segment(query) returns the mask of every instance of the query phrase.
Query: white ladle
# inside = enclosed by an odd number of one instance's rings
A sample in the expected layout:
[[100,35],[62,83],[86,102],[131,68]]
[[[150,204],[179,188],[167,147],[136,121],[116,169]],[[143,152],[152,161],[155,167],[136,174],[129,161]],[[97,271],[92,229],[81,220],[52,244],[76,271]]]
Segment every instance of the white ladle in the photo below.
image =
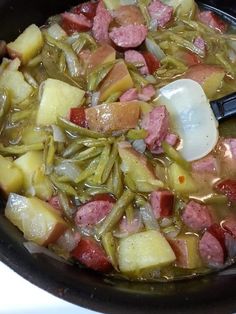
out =
[[201,86],[196,82],[190,79],[179,79],[161,88],[158,95],[157,102],[166,106],[170,114],[173,129],[181,137],[181,144],[179,151],[186,160],[191,161],[196,160],[207,155],[216,145],[218,138],[218,121],[230,117],[236,113],[236,93],[230,95],[215,101],[209,102]]

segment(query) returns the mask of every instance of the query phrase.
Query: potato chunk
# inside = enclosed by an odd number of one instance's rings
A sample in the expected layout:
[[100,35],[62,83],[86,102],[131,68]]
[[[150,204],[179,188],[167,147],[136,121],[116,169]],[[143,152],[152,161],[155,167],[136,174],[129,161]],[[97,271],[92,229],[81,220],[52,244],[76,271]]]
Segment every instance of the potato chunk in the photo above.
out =
[[195,192],[199,189],[197,184],[192,177],[191,174],[176,163],[173,163],[169,166],[168,171],[168,179],[170,187],[176,192],[180,194],[186,194]]
[[131,102],[119,102],[107,104],[103,104],[93,107],[89,108],[85,110],[86,114],[86,119],[88,123],[88,127],[92,130],[104,133],[109,132],[121,130],[127,130],[131,128],[135,128],[137,125],[139,117],[139,101],[133,101]]
[[117,92],[121,92],[122,93],[129,89],[133,87],[133,82],[128,70],[124,62],[122,61],[121,61],[114,65],[112,69],[103,81],[100,87],[100,101],[104,101],[111,95]]
[[7,49],[9,54],[12,58],[19,57],[24,65],[25,64],[29,61],[29,60],[37,55],[40,51],[43,46],[43,37],[41,32],[39,28],[34,24],[33,24],[28,27],[18,36],[14,42],[11,42],[7,45]]
[[79,106],[83,97],[85,93],[84,91],[59,80],[52,79],[48,79],[43,83],[43,91],[38,111],[37,116],[37,125],[45,125],[56,124],[58,116],[66,117],[69,113],[70,108]]
[[23,185],[23,175],[20,169],[14,165],[14,163],[8,159],[0,155],[0,187],[1,189],[5,194],[9,194],[11,192],[18,192],[22,189]]
[[175,261],[176,257],[172,249],[167,241],[161,233],[155,230],[146,231],[134,234],[120,240],[120,244],[118,254],[119,267],[121,272],[135,274],[140,274],[142,271],[155,269],[169,264]]
[[3,72],[0,76],[0,88],[3,88],[7,90],[10,96],[11,101],[12,105],[18,104],[19,103],[26,99],[33,92],[33,88],[24,80],[24,78],[23,74],[19,71],[6,69]]
[[107,44],[103,44],[103,45],[96,49],[91,55],[88,59],[88,72],[89,72],[93,71],[96,67],[102,64],[103,64],[114,61],[116,56],[116,52],[114,48]]
[[38,151],[29,151],[15,160],[14,162],[19,168],[22,171],[24,179],[24,183],[23,185],[26,196],[33,196],[35,193],[39,197],[46,200],[50,198],[53,192],[52,185],[47,177],[41,172],[41,168],[43,164],[43,153]]
[[163,182],[159,180],[155,175],[152,166],[148,162],[148,161],[144,155],[139,153],[133,149],[131,145],[127,142],[120,142],[118,148],[119,154],[122,161],[122,171],[132,180],[135,185],[137,190],[141,192],[150,192],[155,190],[158,188],[163,187]]
[[40,245],[47,245],[56,241],[62,234],[67,228],[67,224],[51,206],[47,203],[36,198],[27,198],[13,193],[9,195],[9,196],[5,211],[6,217],[24,233],[24,236],[26,240],[32,241]]
[[188,78],[194,80],[200,84],[205,92],[207,97],[211,99],[215,94],[217,90],[221,85],[225,75],[225,73],[224,69],[219,66],[198,64],[193,66],[188,69],[185,75],[185,78]]

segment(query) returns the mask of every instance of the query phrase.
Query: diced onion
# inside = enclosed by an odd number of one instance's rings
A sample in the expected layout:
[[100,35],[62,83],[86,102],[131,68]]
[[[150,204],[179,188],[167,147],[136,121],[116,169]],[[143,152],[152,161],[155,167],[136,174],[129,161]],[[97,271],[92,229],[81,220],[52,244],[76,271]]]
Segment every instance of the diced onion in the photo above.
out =
[[53,132],[53,137],[55,142],[65,142],[66,140],[65,135],[62,130],[59,126],[52,124],[54,125],[51,125]]
[[19,58],[16,58],[10,62],[7,68],[8,70],[13,71],[17,71],[19,68],[21,64],[21,62]]
[[67,230],[64,234],[59,237],[57,241],[57,244],[66,251],[71,252],[78,244],[81,238],[79,233],[72,232],[71,230]]
[[73,163],[72,162],[64,161],[62,162],[54,168],[55,171],[57,175],[61,176],[65,176],[69,178],[73,181],[74,181],[77,179],[81,172],[79,167]]
[[169,227],[173,222],[171,218],[165,217],[161,220],[160,225],[162,228]]
[[150,39],[147,37],[145,41],[145,43],[147,50],[151,53],[156,56],[156,57],[159,61],[163,59],[166,55],[165,54],[161,48],[159,46],[154,40]]
[[144,140],[142,139],[137,139],[139,140],[134,140],[132,144],[133,148],[137,151],[141,153],[144,153],[146,149],[146,144]]
[[57,40],[60,40],[68,36],[67,35],[66,33],[59,24],[55,23],[56,24],[52,24],[47,30],[48,34],[53,38]]
[[99,100],[100,96],[100,92],[93,92],[91,98],[91,106],[93,107],[98,105]]
[[54,253],[48,249],[37,244],[33,242],[24,242],[23,244],[26,249],[27,249],[30,254],[43,254],[52,258],[63,263],[68,264],[69,264],[68,262]]
[[228,53],[229,58],[233,64],[234,63],[236,62],[236,48],[235,50],[231,49],[230,49]]

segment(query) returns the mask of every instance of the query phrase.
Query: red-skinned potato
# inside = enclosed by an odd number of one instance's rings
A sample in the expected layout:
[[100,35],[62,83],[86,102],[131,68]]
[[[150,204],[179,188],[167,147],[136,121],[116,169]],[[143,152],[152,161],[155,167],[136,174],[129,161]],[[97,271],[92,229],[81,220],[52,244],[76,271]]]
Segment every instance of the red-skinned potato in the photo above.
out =
[[102,104],[94,107],[91,107],[85,110],[86,119],[89,129],[100,132],[105,133],[109,133],[113,131],[126,130],[131,128],[135,128],[138,122],[140,110],[140,101],[133,101],[131,102],[118,102],[106,104]]
[[104,44],[98,48],[92,53],[88,59],[88,72],[90,72],[96,68],[96,66],[98,66],[105,63],[114,61],[116,56],[116,52],[114,48],[107,44]]
[[117,92],[123,93],[124,92],[134,86],[132,79],[124,62],[125,61],[121,61],[117,63],[116,63],[112,69],[103,81],[101,85],[99,90],[100,92],[100,101],[104,101],[111,95]]
[[208,65],[199,64],[192,66],[187,70],[185,74],[185,78],[191,79],[194,80],[200,84],[205,92],[207,97],[211,99],[213,97],[217,90],[221,85],[225,75],[225,73],[224,69],[219,66],[212,65]]

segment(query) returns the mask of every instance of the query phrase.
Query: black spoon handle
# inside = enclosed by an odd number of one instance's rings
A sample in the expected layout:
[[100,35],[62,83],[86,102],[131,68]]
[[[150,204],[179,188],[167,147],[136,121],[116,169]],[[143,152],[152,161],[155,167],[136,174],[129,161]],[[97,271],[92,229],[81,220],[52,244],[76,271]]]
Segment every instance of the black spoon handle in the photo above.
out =
[[217,120],[220,122],[223,120],[236,116],[236,92],[216,100],[210,102],[211,107]]

